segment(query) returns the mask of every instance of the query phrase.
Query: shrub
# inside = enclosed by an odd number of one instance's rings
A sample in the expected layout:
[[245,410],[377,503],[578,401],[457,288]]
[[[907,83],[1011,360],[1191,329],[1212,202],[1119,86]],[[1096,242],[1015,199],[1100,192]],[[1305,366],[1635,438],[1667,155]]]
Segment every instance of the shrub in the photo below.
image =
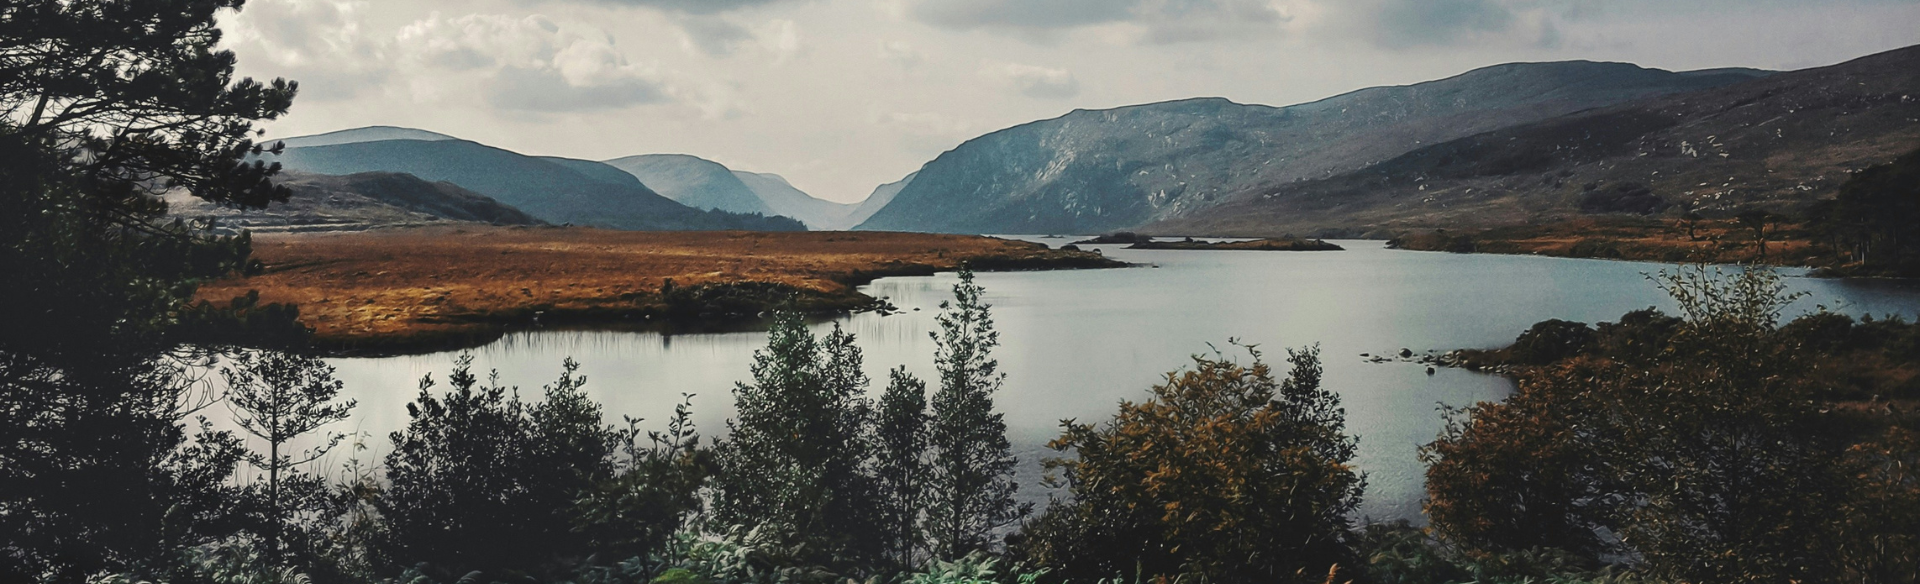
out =
[[1277,382],[1257,351],[1248,348],[1254,362],[1244,365],[1220,356],[1196,356],[1194,369],[1170,373],[1146,403],[1123,403],[1115,419],[1100,427],[1069,422],[1052,447],[1078,456],[1047,461],[1050,471],[1060,471],[1073,500],[1058,501],[1026,530],[1019,550],[1033,565],[1051,568],[1058,576],[1086,580],[1128,573],[1172,577],[1185,574],[1218,582],[1320,582],[1334,567],[1356,563],[1349,547],[1348,516],[1359,502],[1364,480],[1349,467],[1357,440],[1344,432],[1344,413],[1335,394],[1322,387],[1318,349],[1288,351],[1293,366],[1287,380]]

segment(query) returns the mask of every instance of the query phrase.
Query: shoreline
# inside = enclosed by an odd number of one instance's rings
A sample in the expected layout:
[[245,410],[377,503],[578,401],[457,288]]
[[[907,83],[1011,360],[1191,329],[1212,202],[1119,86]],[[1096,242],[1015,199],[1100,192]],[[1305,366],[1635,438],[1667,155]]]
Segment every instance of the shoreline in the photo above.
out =
[[197,298],[218,303],[258,290],[261,303],[297,305],[301,323],[313,329],[309,351],[332,356],[359,357],[422,354],[478,347],[513,333],[552,327],[581,330],[677,330],[748,325],[770,310],[786,307],[815,317],[890,309],[884,301],[861,294],[857,288],[883,277],[930,275],[968,265],[981,272],[1130,267],[1094,252],[1051,249],[1042,244],[977,236],[872,232],[625,232],[563,227],[499,227],[466,225],[321,234],[258,234],[254,254],[267,268],[259,274],[203,284]]

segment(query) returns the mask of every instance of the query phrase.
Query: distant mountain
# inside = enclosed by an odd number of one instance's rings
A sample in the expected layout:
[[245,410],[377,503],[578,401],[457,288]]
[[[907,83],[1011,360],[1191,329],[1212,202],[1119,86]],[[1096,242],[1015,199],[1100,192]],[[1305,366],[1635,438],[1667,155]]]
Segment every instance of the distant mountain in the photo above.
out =
[[282,155],[266,157],[291,170],[315,174],[342,175],[370,172],[406,173],[430,181],[445,181],[490,197],[550,223],[564,223],[630,230],[796,230],[804,227],[790,219],[697,210],[663,197],[616,169],[588,161],[533,157],[468,141],[451,139],[429,140],[404,139],[337,143],[288,148]]
[[783,216],[800,220],[812,229],[837,230],[850,228],[853,224],[848,218],[854,206],[817,199],[796,188],[778,175],[736,171],[719,163],[693,156],[676,154],[654,154],[628,157],[606,161],[606,165],[624,171],[668,198],[693,207]]
[[813,229],[826,230],[843,230],[852,228],[856,223],[849,218],[857,205],[831,202],[813,197],[793,186],[782,176],[774,174],[734,171],[735,176],[750,188],[763,204],[770,208],[773,214],[799,219]]
[[1689,93],[1650,98],[1432,144],[1353,172],[1307,182],[1270,181],[1234,194],[1226,204],[1146,226],[1147,231],[1164,234],[1242,235],[1391,232],[1410,229],[1491,226],[1545,222],[1599,214],[1679,214],[1690,209],[1710,217],[1727,217],[1752,208],[1788,213],[1807,203],[1832,196],[1854,171],[1891,161],[1920,146],[1920,49],[1918,45],[1833,66],[1779,74],[1745,83]]
[[428,182],[408,174],[372,172],[341,176],[283,173],[276,182],[291,189],[290,200],[257,210],[241,210],[208,203],[184,194],[168,197],[170,215],[185,217],[212,217],[223,227],[239,227],[257,231],[359,230],[384,226],[461,222],[501,225],[537,225],[543,222],[507,205],[447,182]]
[[1019,233],[1103,232],[1186,216],[1214,206],[1251,187],[1339,175],[1429,145],[1507,127],[1644,98],[1725,86],[1765,76],[1766,71],[1730,70],[1678,73],[1625,64],[1577,62],[1511,64],[1489,67],[1444,80],[1408,86],[1366,89],[1316,102],[1282,108],[1240,104],[1212,97],[1097,111],[1077,110],[1059,118],[1026,124],[971,140],[929,162],[893,201],[860,225],[859,229]]
[[918,172],[910,174],[898,181],[879,186],[863,201],[857,205],[848,218],[850,224],[857,226],[865,222],[882,209],[892,202],[902,190],[908,186],[917,177]]
[[262,143],[284,142],[288,148],[332,145],[391,140],[420,140],[427,141],[456,140],[454,137],[423,130],[388,126],[373,126],[361,128],[344,130],[315,135],[277,140],[269,140]]
[[676,154],[651,154],[614,159],[603,163],[636,178],[662,195],[688,206],[704,209],[714,209],[739,213],[776,214],[760,198],[727,167],[718,163],[693,156]]

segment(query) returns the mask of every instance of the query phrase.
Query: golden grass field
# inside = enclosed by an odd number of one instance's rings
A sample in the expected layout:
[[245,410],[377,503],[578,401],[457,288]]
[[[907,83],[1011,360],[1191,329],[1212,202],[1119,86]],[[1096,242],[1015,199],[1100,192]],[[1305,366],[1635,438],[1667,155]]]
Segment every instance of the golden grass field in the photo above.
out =
[[[955,269],[964,262],[982,270],[1102,267],[1120,265],[1091,252],[1050,250],[1045,245],[976,236],[870,232],[629,232],[579,228],[445,226],[342,233],[257,235],[253,255],[266,265],[263,273],[202,286],[199,297],[217,302],[258,290],[262,302],[297,304],[303,323],[314,329],[316,345],[335,350],[392,350],[413,345],[469,344],[512,326],[535,323],[616,324],[669,316],[676,307],[661,293],[669,278],[681,292],[706,289],[725,299],[715,306],[767,310],[789,296],[793,307],[816,312],[845,311],[873,303],[854,288],[874,278]],[[695,313],[694,318],[728,315]]]

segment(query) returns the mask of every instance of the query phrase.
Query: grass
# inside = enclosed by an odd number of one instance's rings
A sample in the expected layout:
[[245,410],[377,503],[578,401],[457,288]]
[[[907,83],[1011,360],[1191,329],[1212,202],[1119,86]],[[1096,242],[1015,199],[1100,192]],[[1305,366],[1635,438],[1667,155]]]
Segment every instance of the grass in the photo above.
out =
[[267,266],[261,274],[203,285],[199,297],[217,302],[258,290],[262,302],[297,304],[302,322],[314,329],[317,348],[336,353],[393,353],[469,346],[487,342],[509,329],[536,324],[600,327],[635,326],[671,320],[705,322],[744,317],[779,306],[819,313],[858,310],[880,306],[855,288],[880,276],[931,274],[967,263],[980,270],[1091,268],[1123,265],[1094,253],[1052,250],[1039,244],[975,236],[865,232],[633,232],[551,227],[459,227],[445,226],[346,233],[256,235],[254,256]]

